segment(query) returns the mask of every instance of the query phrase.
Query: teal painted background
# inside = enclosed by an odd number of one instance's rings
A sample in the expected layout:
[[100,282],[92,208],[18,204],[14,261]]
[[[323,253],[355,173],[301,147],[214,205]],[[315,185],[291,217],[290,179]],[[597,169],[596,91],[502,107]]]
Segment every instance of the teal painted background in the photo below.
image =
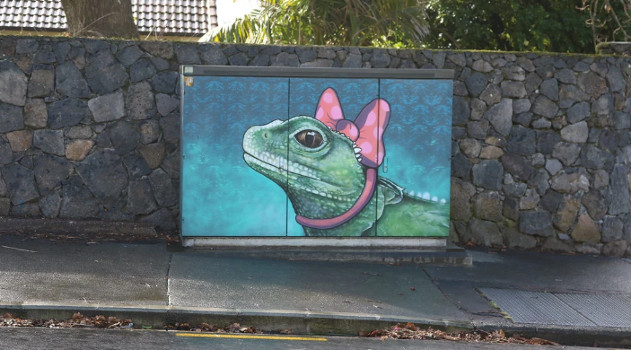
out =
[[242,136],[250,126],[266,124],[275,119],[288,119],[288,82],[286,78],[263,78],[195,77],[193,86],[185,87],[182,129],[182,144],[184,158],[182,162],[182,235],[190,236],[285,236],[287,231],[287,199],[282,189],[272,182],[249,168],[243,159]]
[[380,169],[380,175],[389,179],[415,193],[429,192],[432,196],[449,201],[450,195],[450,173],[452,102],[452,81],[444,80],[418,80],[380,79],[380,97],[388,101],[391,108],[390,124],[384,134],[384,142],[386,149],[386,157]]
[[295,214],[282,189],[262,175],[249,168],[243,160],[242,136],[250,126],[266,124],[275,119],[285,120],[290,117],[300,115],[313,116],[320,94],[330,86],[337,91],[346,118],[353,120],[366,104],[378,97],[388,101],[391,108],[391,119],[384,135],[386,157],[379,174],[416,193],[429,192],[432,196],[449,200],[450,170],[452,82],[447,80],[298,78],[242,77],[219,77],[201,76],[194,78],[194,84],[185,88],[182,116],[182,146],[184,158],[182,162],[182,235],[190,236],[303,236],[303,229],[294,220]]

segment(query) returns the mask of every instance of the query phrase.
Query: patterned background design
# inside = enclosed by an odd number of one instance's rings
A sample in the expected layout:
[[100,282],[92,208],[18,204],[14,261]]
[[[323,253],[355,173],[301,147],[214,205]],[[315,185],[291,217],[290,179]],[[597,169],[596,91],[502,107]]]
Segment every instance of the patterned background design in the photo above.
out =
[[[193,236],[286,236],[287,201],[285,194],[279,186],[253,170],[243,160],[242,138],[249,126],[266,124],[275,119],[287,120],[288,79],[284,78],[195,77],[194,86],[186,88],[184,97],[182,146],[185,157],[182,162],[182,234]],[[302,232],[298,225],[294,232]]]
[[306,115],[313,116],[320,93],[330,86],[336,90],[346,118],[354,120],[363,107],[375,98],[384,98],[391,104],[391,120],[384,136],[386,157],[379,173],[407,189],[418,193],[429,192],[433,196],[449,200],[452,81],[442,80],[270,78],[195,77],[194,87],[186,87],[184,100],[182,145],[185,158],[182,164],[183,169],[182,214],[183,218],[182,233],[187,236],[285,236],[303,236],[302,227],[294,221],[295,214],[282,189],[262,175],[249,168],[243,160],[242,136],[250,126],[266,124],[276,119],[286,120],[288,116]]
[[391,109],[390,124],[384,134],[384,142],[386,150],[386,157],[380,169],[380,175],[389,179],[408,190],[417,193],[429,192],[433,196],[449,201],[450,193],[452,90],[452,80],[421,80],[381,79],[380,84],[380,96],[389,102]]

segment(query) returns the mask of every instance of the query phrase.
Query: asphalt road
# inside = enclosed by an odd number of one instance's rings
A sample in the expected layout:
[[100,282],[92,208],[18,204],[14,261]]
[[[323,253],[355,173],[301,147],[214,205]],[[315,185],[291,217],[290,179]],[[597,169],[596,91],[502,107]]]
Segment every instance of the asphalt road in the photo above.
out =
[[[473,349],[521,349],[525,350],[534,349],[542,350],[548,347],[507,344],[494,344],[441,341],[397,340],[382,340],[375,338],[315,336],[266,336],[231,334],[216,335],[208,333],[177,332],[173,331],[125,330],[77,329],[19,328],[0,328],[0,349],[24,350],[41,349],[61,349],[72,350],[101,349],[105,350],[114,349],[158,350],[163,349],[248,349],[273,350],[280,349],[311,350],[320,349],[343,350],[394,349],[398,350],[419,349],[452,349],[456,350]],[[550,347],[550,349],[568,349],[577,350],[591,348],[571,347]]]

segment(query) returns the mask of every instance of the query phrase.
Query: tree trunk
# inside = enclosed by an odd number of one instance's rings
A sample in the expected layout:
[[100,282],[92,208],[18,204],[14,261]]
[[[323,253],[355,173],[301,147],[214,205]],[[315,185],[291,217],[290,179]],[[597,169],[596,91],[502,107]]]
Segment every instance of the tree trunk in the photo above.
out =
[[71,36],[85,36],[108,37],[131,39],[137,39],[139,35],[133,19],[131,4],[131,0],[98,0],[94,1],[78,0],[61,0],[68,24],[68,30]]

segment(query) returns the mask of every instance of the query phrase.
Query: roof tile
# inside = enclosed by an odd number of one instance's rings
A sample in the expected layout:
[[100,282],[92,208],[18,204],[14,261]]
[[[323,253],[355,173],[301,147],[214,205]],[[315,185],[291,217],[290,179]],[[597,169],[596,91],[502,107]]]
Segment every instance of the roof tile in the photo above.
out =
[[[203,35],[210,27],[209,18],[209,12],[214,6],[207,6],[207,2],[214,5],[215,0],[131,0],[133,16],[136,21],[139,32],[144,33],[155,31],[163,33],[176,35],[195,34]],[[0,0],[0,28],[33,28],[39,30],[66,30],[66,20],[60,0]]]

